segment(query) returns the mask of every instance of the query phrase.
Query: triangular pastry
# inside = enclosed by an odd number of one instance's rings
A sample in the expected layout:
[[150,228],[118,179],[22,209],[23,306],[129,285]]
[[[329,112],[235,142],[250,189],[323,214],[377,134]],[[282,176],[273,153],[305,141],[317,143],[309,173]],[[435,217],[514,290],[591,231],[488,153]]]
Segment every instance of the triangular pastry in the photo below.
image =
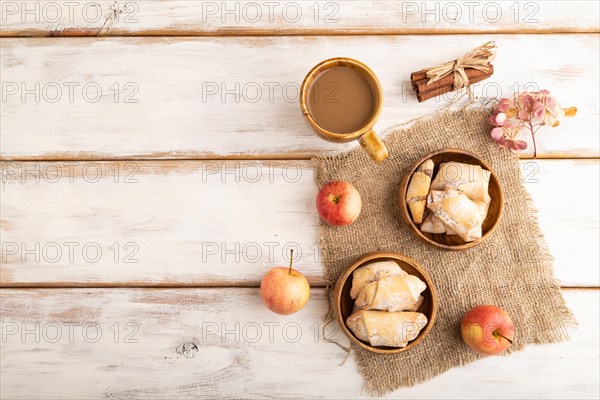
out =
[[448,188],[443,191],[432,190],[429,195],[428,208],[436,218],[437,218],[443,223],[447,230],[449,229],[457,234],[465,241],[472,241],[482,237],[482,222],[486,218],[482,209],[483,203],[477,204],[470,199],[464,194],[452,188]]

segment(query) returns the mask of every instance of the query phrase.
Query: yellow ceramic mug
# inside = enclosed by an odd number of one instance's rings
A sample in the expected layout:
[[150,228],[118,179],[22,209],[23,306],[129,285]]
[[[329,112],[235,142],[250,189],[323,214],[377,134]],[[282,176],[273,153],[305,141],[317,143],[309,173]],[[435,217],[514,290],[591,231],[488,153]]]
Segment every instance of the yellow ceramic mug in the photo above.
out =
[[[304,116],[308,123],[319,136],[326,140],[334,142],[347,142],[358,139],[361,145],[375,162],[380,163],[388,157],[388,150],[372,128],[378,119],[382,109],[383,101],[383,91],[380,83],[378,79],[371,69],[361,62],[350,58],[333,58],[324,61],[315,66],[308,74],[302,83],[300,95],[300,105]],[[352,132],[347,132],[341,133],[326,129],[318,123],[310,108],[309,96],[314,83],[320,75],[334,68],[347,67],[359,72],[362,77],[368,82],[372,92],[372,104],[369,109],[373,111],[369,114],[368,120],[359,128]],[[340,91],[340,87],[334,87],[334,95]]]

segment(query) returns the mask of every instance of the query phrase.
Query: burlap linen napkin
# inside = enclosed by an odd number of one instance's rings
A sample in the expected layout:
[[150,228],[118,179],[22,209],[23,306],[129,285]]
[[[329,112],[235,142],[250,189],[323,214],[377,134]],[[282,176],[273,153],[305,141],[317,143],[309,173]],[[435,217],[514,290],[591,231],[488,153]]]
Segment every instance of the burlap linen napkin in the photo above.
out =
[[[577,324],[573,315],[566,305],[558,283],[553,276],[552,259],[537,221],[532,201],[524,187],[518,158],[508,150],[501,148],[491,140],[487,112],[479,110],[464,110],[458,113],[445,112],[417,123],[411,128],[390,133],[385,141],[391,156],[380,165],[375,165],[361,148],[342,155],[317,159],[317,182],[319,186],[333,180],[350,181],[361,193],[363,204],[362,213],[354,224],[346,227],[334,227],[321,222],[321,250],[329,284],[334,285],[339,275],[359,257],[373,251],[399,252],[415,259],[426,268],[436,285],[439,295],[439,315],[432,330],[422,343],[409,351],[396,355],[379,355],[354,347],[355,357],[368,389],[374,395],[382,395],[403,386],[411,386],[432,378],[453,367],[467,364],[481,358],[461,341],[460,328],[461,317],[472,307],[483,304],[493,304],[504,308],[512,317],[516,327],[515,342],[510,351],[522,350],[527,344],[560,342],[568,339],[566,327]],[[437,249],[418,240],[401,221],[399,209],[399,188],[403,176],[418,159],[429,152],[445,148],[460,148],[478,154],[496,171],[504,190],[506,203],[503,218],[498,228],[486,241],[466,251],[451,252]]]

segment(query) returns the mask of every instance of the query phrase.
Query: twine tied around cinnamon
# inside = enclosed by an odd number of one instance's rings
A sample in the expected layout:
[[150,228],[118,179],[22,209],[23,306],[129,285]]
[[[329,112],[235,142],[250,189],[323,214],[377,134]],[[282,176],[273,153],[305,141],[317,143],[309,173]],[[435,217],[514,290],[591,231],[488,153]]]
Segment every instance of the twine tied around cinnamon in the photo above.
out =
[[471,68],[486,72],[489,70],[489,64],[495,59],[497,47],[495,41],[489,41],[467,53],[461,58],[441,64],[437,66],[431,67],[425,69],[426,75],[429,79],[428,84],[435,82],[452,73],[454,74],[454,90],[458,90],[469,86],[469,97],[471,100],[472,96],[470,89],[468,76],[465,72],[465,68]]

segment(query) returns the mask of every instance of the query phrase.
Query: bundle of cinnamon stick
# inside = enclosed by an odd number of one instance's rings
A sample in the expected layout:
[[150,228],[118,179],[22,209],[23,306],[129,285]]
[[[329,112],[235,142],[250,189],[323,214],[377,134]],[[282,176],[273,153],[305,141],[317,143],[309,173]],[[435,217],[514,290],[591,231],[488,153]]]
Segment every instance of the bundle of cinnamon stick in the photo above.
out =
[[[432,83],[428,84],[430,78],[426,76],[426,71],[422,71],[418,71],[411,74],[411,83],[414,90],[415,90],[418,101],[422,102],[427,100],[455,90],[454,85],[455,76],[452,73]],[[488,78],[493,74],[494,70],[493,65],[490,64],[488,71],[484,71],[476,69],[468,68],[464,70],[468,78],[469,85],[475,83],[479,82]]]
[[472,93],[469,87],[471,84],[479,82],[490,77],[495,72],[491,63],[495,58],[497,47],[493,41],[490,41],[470,51],[461,58],[415,72],[411,74],[411,83],[416,93],[418,101],[421,102],[446,93],[460,89],[464,87],[468,88],[470,101],[472,101]]

